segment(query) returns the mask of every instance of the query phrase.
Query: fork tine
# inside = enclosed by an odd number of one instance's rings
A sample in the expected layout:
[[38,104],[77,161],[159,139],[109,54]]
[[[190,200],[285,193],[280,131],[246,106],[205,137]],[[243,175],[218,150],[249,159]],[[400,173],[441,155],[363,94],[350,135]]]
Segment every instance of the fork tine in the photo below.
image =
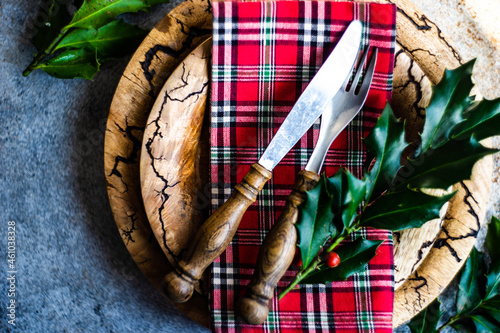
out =
[[363,71],[363,68],[365,65],[366,64],[369,51],[369,46],[367,46],[363,52],[364,52],[363,57],[358,66],[356,70],[356,73],[351,86],[351,91],[355,92],[359,84],[359,80]]
[[[367,95],[369,89],[371,85],[374,74],[376,62],[377,60],[378,50],[379,49],[375,48],[373,50],[371,59],[362,82],[361,86],[357,95]],[[365,53],[368,54],[368,52]]]
[[[347,91],[347,86],[353,73],[355,69],[356,61],[352,64],[350,71],[345,80],[340,90]],[[362,51],[360,48],[357,53],[356,58],[359,58],[359,56]]]

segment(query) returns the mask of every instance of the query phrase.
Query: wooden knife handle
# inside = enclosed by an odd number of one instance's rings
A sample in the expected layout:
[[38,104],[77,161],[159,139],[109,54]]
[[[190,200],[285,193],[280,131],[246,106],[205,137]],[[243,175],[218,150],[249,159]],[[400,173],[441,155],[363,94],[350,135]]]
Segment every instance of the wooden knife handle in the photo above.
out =
[[265,239],[262,246],[259,251],[256,266],[252,280],[247,287],[247,291],[245,296],[237,301],[236,310],[237,314],[245,321],[250,324],[257,325],[261,324],[266,320],[269,311],[268,304],[278,283],[292,262],[294,257],[297,239],[297,233],[294,224],[297,222],[299,213],[298,206],[304,202],[306,197],[305,192],[312,189],[319,182],[319,176],[313,172],[302,170],[298,175],[293,191],[288,197],[284,210]]
[[205,269],[224,251],[234,235],[244,214],[247,209],[256,199],[257,195],[271,176],[271,172],[263,167],[259,163],[254,163],[249,171],[240,183],[236,185],[232,194],[229,199],[208,218],[201,227],[196,234],[187,253],[186,257],[177,264],[176,270],[166,275],[163,281],[162,287],[164,294],[174,302],[181,303],[188,301],[193,292],[193,284],[200,279]]

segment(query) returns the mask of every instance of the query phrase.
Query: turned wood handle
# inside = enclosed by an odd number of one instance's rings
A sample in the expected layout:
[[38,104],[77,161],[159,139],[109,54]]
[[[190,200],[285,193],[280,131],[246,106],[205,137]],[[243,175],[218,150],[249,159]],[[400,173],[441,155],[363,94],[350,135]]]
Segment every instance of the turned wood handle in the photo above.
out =
[[236,308],[237,314],[245,321],[250,324],[258,325],[263,323],[266,319],[269,311],[268,304],[279,281],[290,265],[294,257],[297,238],[296,230],[294,224],[297,222],[299,213],[298,206],[304,202],[306,197],[305,192],[312,189],[316,185],[319,180],[319,176],[313,172],[302,170],[298,175],[293,191],[288,197],[284,210],[265,239],[262,246],[259,251],[257,261],[252,280],[247,287],[246,295],[237,301]]
[[167,297],[171,299],[173,302],[182,303],[189,300],[193,292],[193,284],[200,279],[205,269],[224,251],[234,235],[244,214],[247,209],[256,199],[257,195],[271,176],[271,172],[255,162],[249,171],[240,183],[236,185],[232,194],[229,199],[210,216],[201,227],[196,234],[187,253],[186,257],[177,264],[176,270],[166,275],[163,281],[162,288]]

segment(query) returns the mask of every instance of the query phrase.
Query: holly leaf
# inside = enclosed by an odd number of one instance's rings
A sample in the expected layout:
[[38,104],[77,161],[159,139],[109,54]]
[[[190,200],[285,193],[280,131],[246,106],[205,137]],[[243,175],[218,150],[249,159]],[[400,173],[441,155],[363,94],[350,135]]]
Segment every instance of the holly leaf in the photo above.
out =
[[462,272],[459,283],[459,288],[456,301],[457,315],[463,315],[467,314],[476,308],[481,302],[484,296],[485,284],[485,276],[484,278],[485,271],[483,254],[474,248],[473,248],[470,255],[465,264],[465,267]]
[[437,297],[434,301],[423,310],[411,319],[412,320],[408,323],[411,333],[423,333],[436,332],[438,323],[443,313],[440,309],[440,303]]
[[366,190],[366,185],[364,181],[358,179],[347,170],[343,169],[339,169],[339,171],[332,177],[328,179],[328,190],[336,199],[335,201],[340,209],[342,224],[336,223],[338,231],[340,234],[346,229],[350,229],[357,215],[357,211],[365,196]]
[[474,323],[476,330],[477,333],[500,333],[500,325],[497,321],[490,317],[485,315],[472,315],[470,317]]
[[49,2],[45,2],[40,11],[41,14],[37,17],[41,17],[45,16],[46,19],[42,22],[35,22],[33,29],[33,36],[32,41],[38,52],[41,52],[47,48],[58,35],[60,30],[68,23],[72,20],[68,10],[67,5],[63,5],[58,1],[53,0]]
[[486,301],[482,303],[480,308],[487,314],[493,318],[498,322],[500,323],[500,296],[497,294],[494,298],[487,300]]
[[424,153],[419,155],[413,159],[409,159],[407,163],[400,171],[395,180],[394,186],[396,190],[400,190],[405,187],[416,188],[437,188],[446,190],[450,186],[460,181],[465,180],[470,178],[474,164],[483,157],[498,152],[498,150],[484,147],[472,137],[468,140],[463,140],[459,141],[453,140],[448,141],[436,149],[429,149]]
[[326,182],[326,177],[323,175],[317,185],[311,190],[306,192],[306,199],[303,205],[299,206],[299,220],[295,225],[297,229],[299,238],[298,242],[304,267],[307,267],[318,253],[327,240],[335,235],[336,231],[332,222],[334,215],[334,211],[333,206],[335,198],[328,192]]
[[383,240],[369,240],[362,237],[359,237],[352,242],[343,245],[335,249],[340,259],[339,265],[335,267],[329,267],[324,264],[319,265],[317,270],[315,270],[301,282],[306,284],[325,283],[336,281],[341,281],[345,280],[353,274],[365,271],[368,263],[376,254],[376,250],[383,242]]
[[473,102],[469,96],[473,84],[471,79],[472,69],[476,60],[472,60],[454,70],[446,70],[442,79],[433,89],[431,100],[426,110],[426,116],[423,131],[421,135],[421,143],[422,151],[425,152],[430,148],[434,149],[440,146],[449,140],[454,127],[463,121],[462,112]]
[[453,138],[458,140],[465,139],[473,135],[479,141],[485,138],[498,135],[498,128],[500,128],[500,98],[493,100],[482,100],[473,104],[472,106],[465,110],[463,116],[467,119],[456,127],[453,132]]
[[488,250],[489,255],[491,259],[492,263],[500,263],[500,249],[499,245],[500,237],[500,221],[497,217],[493,217],[488,225],[488,229],[486,237],[486,247]]
[[83,49],[71,50],[65,51],[55,57],[36,66],[35,69],[41,69],[54,77],[66,79],[69,78],[79,78],[92,79],[94,75],[98,72],[100,64],[97,60],[95,51],[84,48]]
[[137,26],[128,24],[120,20],[116,20],[96,30],[82,29],[74,29],[64,37],[58,45],[56,49],[77,49],[85,47],[96,51],[99,60],[105,60],[122,56],[136,49],[148,32],[142,29]]
[[428,221],[439,217],[440,209],[455,193],[447,194],[440,197],[431,196],[421,192],[408,189],[397,192],[390,192],[381,196],[371,204],[366,207],[361,217],[360,226],[397,231],[412,228],[418,228]]
[[500,219],[493,217],[489,224],[485,242],[491,260],[486,278],[487,280],[486,293],[485,300],[496,299],[500,299],[500,249],[498,243],[500,240]]
[[[370,198],[376,197],[386,190],[396,175],[401,166],[400,162],[401,154],[407,145],[405,138],[404,123],[399,121],[394,115],[392,110],[389,104],[387,104],[371,133],[363,140],[367,148],[368,152],[374,156],[375,162],[369,171],[365,173],[366,189],[366,200],[370,203]],[[366,161],[370,163],[371,159]]]
[[476,330],[475,326],[473,322],[470,318],[466,317],[465,317],[454,322],[449,326],[453,327],[457,332],[465,333],[466,332],[476,332]]
[[97,29],[113,21],[117,15],[124,13],[129,13],[149,10],[152,5],[168,2],[164,0],[85,0],[81,6],[74,15],[70,23],[66,26],[64,30],[72,28],[93,29]]

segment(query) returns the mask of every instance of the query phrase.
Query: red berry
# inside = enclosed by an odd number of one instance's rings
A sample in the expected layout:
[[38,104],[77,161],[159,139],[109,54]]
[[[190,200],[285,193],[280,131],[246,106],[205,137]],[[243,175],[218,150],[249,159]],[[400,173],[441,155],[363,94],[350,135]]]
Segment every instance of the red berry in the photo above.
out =
[[329,267],[335,267],[339,265],[340,261],[340,259],[337,253],[333,252],[329,252],[326,259],[326,265]]

